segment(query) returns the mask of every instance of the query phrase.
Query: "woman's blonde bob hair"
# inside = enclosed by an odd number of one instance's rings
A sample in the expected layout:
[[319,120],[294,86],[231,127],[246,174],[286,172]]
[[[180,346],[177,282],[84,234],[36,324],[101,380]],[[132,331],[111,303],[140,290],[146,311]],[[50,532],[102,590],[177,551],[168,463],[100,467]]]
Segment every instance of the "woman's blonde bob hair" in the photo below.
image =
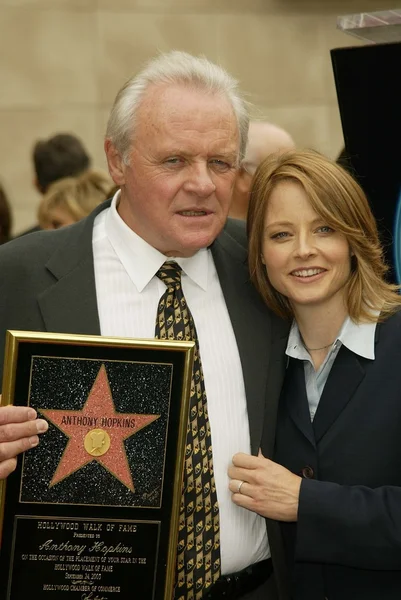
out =
[[53,215],[53,211],[60,208],[68,213],[73,221],[78,221],[88,215],[95,207],[108,198],[113,185],[113,182],[107,172],[97,169],[89,169],[79,176],[63,178],[51,184],[43,197],[38,210],[38,217],[39,225],[45,229],[49,227],[51,223]]
[[269,307],[280,317],[292,319],[294,314],[288,299],[273,288],[267,275],[265,266],[262,262],[262,255],[265,230],[265,216],[272,190],[280,183],[290,181],[299,184],[305,192],[314,211],[324,220],[326,224],[346,237],[353,255],[351,259],[351,273],[345,289],[345,295],[349,317],[355,322],[372,322],[378,319],[373,313],[379,311],[381,321],[401,307],[401,298],[397,286],[387,283],[384,278],[388,268],[383,259],[383,250],[380,243],[375,219],[363,190],[347,171],[333,161],[312,150],[292,150],[284,153],[272,155],[262,162],[255,173],[251,190],[247,224],[249,244],[249,262],[251,279]]

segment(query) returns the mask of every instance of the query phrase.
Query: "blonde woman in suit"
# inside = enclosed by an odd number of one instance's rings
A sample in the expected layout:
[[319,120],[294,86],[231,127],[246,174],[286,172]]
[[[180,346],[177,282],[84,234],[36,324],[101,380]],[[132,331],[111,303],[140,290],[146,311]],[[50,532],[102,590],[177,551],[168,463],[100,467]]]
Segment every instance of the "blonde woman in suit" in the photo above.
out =
[[281,522],[286,557],[291,573],[293,599],[302,600],[395,600],[401,598],[401,316],[398,289],[384,280],[386,270],[375,221],[363,191],[342,167],[313,151],[292,151],[283,155],[270,157],[257,170],[253,184],[248,220],[250,270],[253,281],[268,306],[278,315],[292,323],[286,349],[287,369],[278,410],[274,462],[262,457],[266,454],[263,444],[259,456],[236,455],[229,471],[234,503]]

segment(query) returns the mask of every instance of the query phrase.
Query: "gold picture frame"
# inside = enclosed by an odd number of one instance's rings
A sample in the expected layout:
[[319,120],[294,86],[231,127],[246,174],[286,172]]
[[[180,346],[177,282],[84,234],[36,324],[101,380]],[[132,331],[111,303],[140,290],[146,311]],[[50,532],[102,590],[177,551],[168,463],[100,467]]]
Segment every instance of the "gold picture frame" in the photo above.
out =
[[12,404],[33,407],[49,424],[49,430],[40,436],[40,444],[19,457],[16,471],[6,481],[0,482],[0,570],[7,580],[0,593],[0,600],[18,600],[26,595],[26,581],[31,594],[40,596],[45,591],[76,593],[77,598],[104,596],[117,591],[119,600],[131,599],[133,585],[142,600],[171,600],[173,594],[179,517],[193,359],[195,342],[187,342],[17,331],[9,330],[6,337],[2,405]]

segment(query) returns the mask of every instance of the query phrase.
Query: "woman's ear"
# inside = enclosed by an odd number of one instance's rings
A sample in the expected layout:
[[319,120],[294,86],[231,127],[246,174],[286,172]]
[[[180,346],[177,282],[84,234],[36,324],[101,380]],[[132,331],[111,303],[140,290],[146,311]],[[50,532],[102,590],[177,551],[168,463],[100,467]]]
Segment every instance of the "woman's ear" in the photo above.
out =
[[262,264],[264,264],[265,266],[265,262],[263,254],[260,255],[260,256]]

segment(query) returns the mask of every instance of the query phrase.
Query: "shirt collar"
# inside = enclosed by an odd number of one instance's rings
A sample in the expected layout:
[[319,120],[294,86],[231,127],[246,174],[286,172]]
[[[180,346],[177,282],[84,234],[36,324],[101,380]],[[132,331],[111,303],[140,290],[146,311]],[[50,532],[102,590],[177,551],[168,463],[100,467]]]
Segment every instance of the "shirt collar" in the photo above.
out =
[[182,268],[184,273],[205,291],[207,291],[209,250],[205,248],[200,250],[191,258],[173,257],[167,257],[149,244],[129,227],[118,214],[117,207],[121,191],[117,191],[113,198],[111,205],[106,217],[105,227],[107,236],[116,254],[139,292],[142,292],[165,261],[174,259]]
[[338,339],[350,350],[360,356],[371,360],[375,360],[375,334],[377,323],[377,321],[370,323],[355,323],[348,316],[338,337]]
[[[375,356],[375,333],[377,322],[369,323],[361,323],[357,324],[347,316],[336,339],[334,346],[340,343],[356,354],[367,359],[374,360]],[[288,356],[302,360],[310,360],[310,356],[304,345],[296,322],[294,321],[291,328],[286,349],[286,353]]]

